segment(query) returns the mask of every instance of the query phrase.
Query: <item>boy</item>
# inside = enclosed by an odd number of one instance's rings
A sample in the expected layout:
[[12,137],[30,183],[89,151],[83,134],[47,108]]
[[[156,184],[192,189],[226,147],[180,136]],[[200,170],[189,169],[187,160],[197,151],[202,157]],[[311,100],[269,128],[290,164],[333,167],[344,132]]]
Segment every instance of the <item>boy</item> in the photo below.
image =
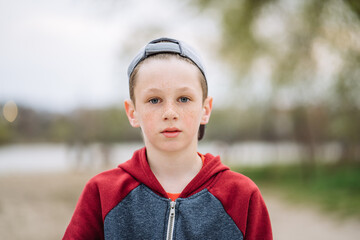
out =
[[198,141],[204,135],[204,125],[208,123],[212,108],[212,98],[207,96],[207,84],[204,69],[196,53],[184,43],[174,39],[160,38],[148,43],[134,59],[128,69],[130,100],[125,100],[125,109],[131,126],[141,128],[145,147],[135,152],[132,158],[115,169],[99,174],[88,182],[80,198],[63,239],[249,239],[272,239],[271,226],[267,210],[259,190],[251,180],[240,174],[230,171],[228,167],[222,164],[219,157],[215,157],[210,154],[203,155],[197,152]]

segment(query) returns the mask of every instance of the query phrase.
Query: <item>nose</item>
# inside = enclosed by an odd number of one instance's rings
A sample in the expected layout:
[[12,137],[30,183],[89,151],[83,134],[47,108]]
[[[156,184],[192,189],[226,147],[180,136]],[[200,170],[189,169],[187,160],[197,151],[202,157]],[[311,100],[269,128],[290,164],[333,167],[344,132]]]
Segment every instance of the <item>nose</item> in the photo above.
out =
[[178,113],[176,109],[176,105],[175,107],[173,104],[166,104],[163,114],[163,119],[166,120],[177,120],[179,117]]

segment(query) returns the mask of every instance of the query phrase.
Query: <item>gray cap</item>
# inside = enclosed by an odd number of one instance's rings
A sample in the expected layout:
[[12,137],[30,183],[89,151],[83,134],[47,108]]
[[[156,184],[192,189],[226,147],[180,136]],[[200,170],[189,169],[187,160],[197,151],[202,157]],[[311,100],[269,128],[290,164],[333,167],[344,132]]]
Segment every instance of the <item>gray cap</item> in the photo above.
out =
[[191,60],[200,70],[206,79],[205,71],[202,63],[199,56],[190,46],[183,42],[175,39],[167,38],[159,38],[150,42],[144,47],[140,51],[132,61],[128,68],[127,74],[129,79],[136,66],[142,61],[152,55],[163,53],[174,53],[178,54],[183,57]]

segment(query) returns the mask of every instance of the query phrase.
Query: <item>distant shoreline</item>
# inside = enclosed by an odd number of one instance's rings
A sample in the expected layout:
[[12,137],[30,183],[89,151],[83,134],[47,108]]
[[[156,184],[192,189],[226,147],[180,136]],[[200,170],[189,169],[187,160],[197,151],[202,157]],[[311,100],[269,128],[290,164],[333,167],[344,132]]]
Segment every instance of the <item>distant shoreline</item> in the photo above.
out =
[[[144,146],[143,143],[137,142],[132,143],[113,143],[109,144],[99,143],[94,143],[86,145],[82,144],[77,144],[71,145],[64,143],[44,143],[16,144],[0,146],[0,175],[12,173],[20,173],[63,172],[81,170],[94,170],[105,167],[115,167],[119,164],[131,158],[134,151]],[[223,142],[205,142],[199,142],[199,151],[203,153],[211,152],[214,155],[220,155],[223,162],[229,165],[256,166],[261,166],[275,164],[288,164],[299,163],[303,151],[303,147],[293,142],[241,142],[232,144],[228,144]],[[323,154],[320,159],[328,163],[334,162],[339,154],[339,146],[335,143],[328,143],[320,148],[319,154]]]

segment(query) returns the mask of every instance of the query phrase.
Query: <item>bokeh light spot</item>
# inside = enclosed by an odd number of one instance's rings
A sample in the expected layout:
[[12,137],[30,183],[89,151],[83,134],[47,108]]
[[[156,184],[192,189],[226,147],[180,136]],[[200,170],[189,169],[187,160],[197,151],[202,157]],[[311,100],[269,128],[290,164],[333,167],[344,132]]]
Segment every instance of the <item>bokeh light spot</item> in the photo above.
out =
[[6,102],[3,108],[3,115],[6,120],[10,122],[14,122],[17,117],[18,113],[18,108],[15,102],[13,101],[10,101]]

